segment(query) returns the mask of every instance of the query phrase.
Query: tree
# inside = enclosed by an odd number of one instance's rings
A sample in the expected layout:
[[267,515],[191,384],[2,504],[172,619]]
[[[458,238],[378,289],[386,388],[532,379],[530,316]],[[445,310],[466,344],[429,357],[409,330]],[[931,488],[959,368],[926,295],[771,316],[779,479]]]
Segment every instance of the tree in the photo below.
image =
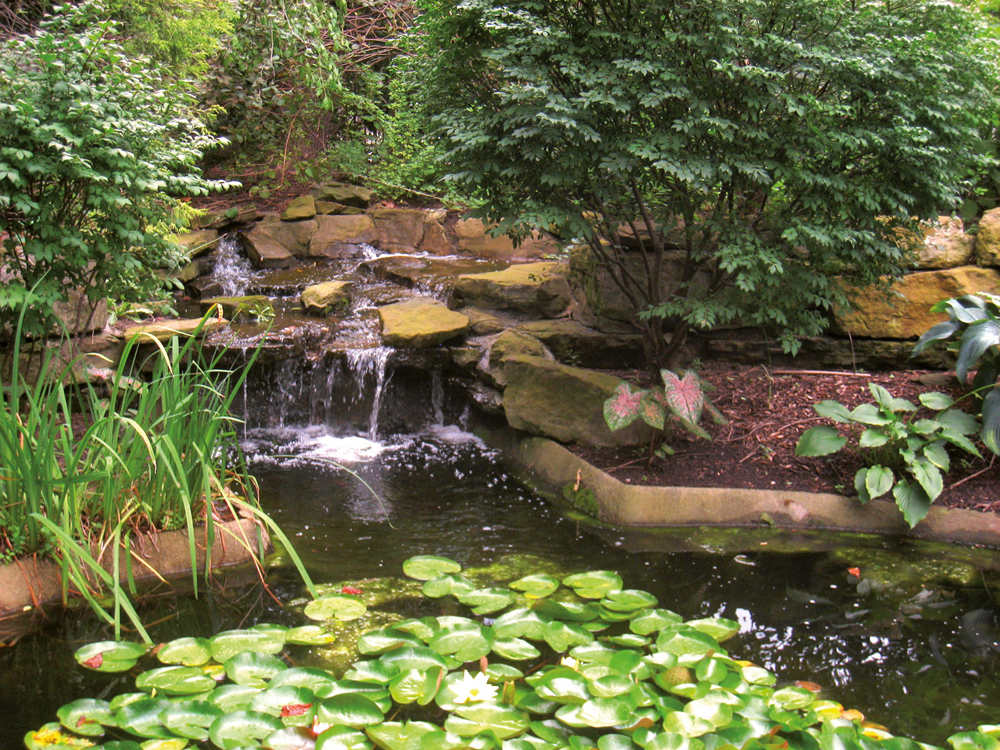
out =
[[204,180],[195,166],[204,150],[219,143],[192,110],[193,99],[181,84],[165,82],[143,57],[129,58],[115,40],[117,25],[103,18],[100,4],[84,2],[42,22],[39,32],[11,37],[0,45],[0,270],[6,283],[0,289],[0,324],[10,324],[26,308],[25,331],[39,335],[48,328],[54,303],[65,300],[67,290],[81,287],[92,301],[108,296],[124,299],[144,299],[160,284],[153,268],[176,262],[179,249],[165,238],[173,207],[179,198],[224,189],[231,183]]
[[[440,51],[430,86],[452,179],[484,196],[483,214],[517,237],[534,228],[550,228],[583,240],[630,301],[653,367],[673,362],[690,329],[733,323],[771,328],[789,353],[797,352],[800,338],[823,331],[830,306],[846,303],[846,285],[884,283],[902,273],[909,257],[902,230],[954,206],[961,178],[984,159],[974,149],[988,114],[995,109],[996,50],[974,13],[949,3],[915,0],[652,0],[640,3],[603,0],[438,0],[425,24]],[[662,334],[667,321],[673,326],[669,345]]]

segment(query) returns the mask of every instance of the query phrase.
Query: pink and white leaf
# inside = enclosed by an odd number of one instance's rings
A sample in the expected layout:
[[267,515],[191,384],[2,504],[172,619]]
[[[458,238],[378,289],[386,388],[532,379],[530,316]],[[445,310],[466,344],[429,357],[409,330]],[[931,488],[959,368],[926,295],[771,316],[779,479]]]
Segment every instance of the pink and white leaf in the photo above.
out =
[[640,403],[640,416],[646,423],[655,429],[663,431],[667,414],[662,392],[656,391],[647,391],[643,396]]
[[604,416],[609,429],[613,431],[620,429],[630,424],[640,416],[640,407],[644,391],[640,390],[633,391],[630,384],[623,382],[616,389],[612,396],[604,402]]
[[695,424],[699,421],[704,405],[704,397],[697,374],[693,371],[687,370],[681,379],[670,370],[665,369],[660,371],[664,382],[664,391],[668,408],[683,422],[689,422]]

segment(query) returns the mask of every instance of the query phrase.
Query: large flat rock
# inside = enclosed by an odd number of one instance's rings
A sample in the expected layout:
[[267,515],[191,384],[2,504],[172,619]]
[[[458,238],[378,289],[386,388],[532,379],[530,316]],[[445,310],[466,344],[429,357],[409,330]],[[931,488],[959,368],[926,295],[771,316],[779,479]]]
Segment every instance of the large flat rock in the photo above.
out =
[[357,252],[361,245],[375,243],[379,237],[372,218],[364,213],[355,215],[343,215],[317,216],[314,220],[317,224],[317,229],[309,244],[308,255],[314,258],[335,258],[348,256]]
[[378,233],[378,242],[380,249],[386,252],[412,252],[422,243],[425,227],[425,218],[426,212],[416,209],[386,208],[377,208],[369,212]]
[[303,307],[307,312],[323,315],[332,309],[346,309],[350,304],[349,291],[351,287],[351,282],[340,280],[335,280],[305,287],[300,296],[300,300]]
[[641,367],[645,364],[642,336],[636,333],[614,333],[598,331],[571,319],[529,321],[519,325],[518,329],[540,340],[560,361],[586,367],[602,369],[619,369],[625,367]]
[[559,244],[550,236],[536,232],[521,241],[516,247],[510,238],[504,235],[494,237],[490,233],[491,228],[479,219],[471,218],[458,221],[454,228],[457,243],[456,248],[458,252],[465,253],[487,258],[516,259],[537,259],[559,251]]
[[383,340],[386,345],[401,348],[423,348],[435,346],[465,334],[469,324],[468,318],[460,313],[449,310],[442,302],[428,298],[413,298],[379,308]]
[[477,274],[464,274],[458,277],[453,288],[452,299],[457,306],[471,306],[479,308],[514,311],[538,318],[553,318],[564,315],[574,300],[566,277],[568,265],[558,262],[539,262],[513,265],[503,270]]
[[312,219],[300,221],[280,221],[276,216],[271,216],[256,224],[245,237],[248,256],[257,268],[275,268],[286,267],[293,264],[296,258],[306,256],[310,246],[310,241],[318,226],[316,220]]
[[162,342],[178,336],[189,337],[193,335],[206,335],[211,332],[227,325],[227,321],[221,318],[211,318],[205,321],[203,326],[199,329],[203,319],[197,318],[189,318],[163,321],[127,327],[122,334],[123,338],[127,341],[137,337],[142,337],[146,339],[154,339]]

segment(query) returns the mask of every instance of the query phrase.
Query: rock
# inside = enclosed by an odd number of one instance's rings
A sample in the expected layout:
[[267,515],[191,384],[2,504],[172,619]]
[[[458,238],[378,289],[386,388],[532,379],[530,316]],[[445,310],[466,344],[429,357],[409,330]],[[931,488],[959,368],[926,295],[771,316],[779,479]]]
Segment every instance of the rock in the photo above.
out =
[[59,323],[53,331],[58,335],[67,335],[73,337],[86,333],[100,331],[104,329],[108,321],[108,307],[106,298],[94,302],[90,301],[81,289],[71,289],[66,292],[67,300],[60,302],[56,302],[53,306],[53,311]]
[[915,243],[917,255],[917,268],[927,270],[953,268],[971,264],[975,255],[976,238],[965,233],[961,219],[941,215],[936,223],[925,226],[921,241]]
[[344,205],[366,210],[374,192],[363,187],[337,182],[324,182],[315,185],[310,193],[314,199],[319,201],[339,203]]
[[610,431],[604,420],[603,405],[622,381],[612,375],[555,363],[543,358],[523,355],[512,355],[505,360],[506,388],[503,395],[504,412],[511,427],[564,442],[574,442],[594,446],[629,445],[649,442],[652,435],[651,428],[640,422],[615,432]]
[[227,325],[227,320],[216,318],[211,318],[205,321],[203,327],[201,318],[168,320],[126,327],[122,334],[123,338],[128,341],[140,336],[148,339],[152,338],[162,342],[166,341],[176,336],[185,336],[189,337],[196,334],[203,336]]
[[411,298],[404,301],[379,308],[383,340],[386,345],[402,348],[421,348],[434,346],[465,334],[468,328],[468,317],[450,310],[442,303],[429,298]]
[[414,209],[384,208],[370,210],[369,215],[373,220],[378,233],[378,247],[385,252],[412,252],[419,246],[423,238],[425,226],[424,218],[424,212]]
[[316,213],[322,215],[348,215],[361,214],[366,213],[364,209],[335,202],[315,200]]
[[854,298],[852,311],[835,310],[833,318],[835,331],[854,336],[888,339],[892,338],[903,339],[918,337],[933,325],[947,319],[947,315],[931,313],[930,308],[938,302],[954,297],[983,291],[994,293],[1000,292],[1000,271],[971,266],[952,269],[910,273],[893,287],[894,296],[887,300],[884,294],[874,290],[863,290]]
[[995,208],[985,212],[979,222],[975,248],[977,263],[982,266],[1000,267],[1000,208]]
[[292,265],[295,257],[303,257],[307,255],[313,235],[317,232],[318,224],[316,219],[291,222],[282,222],[272,215],[255,225],[245,237],[247,254],[257,268],[277,268]]
[[478,218],[459,220],[454,227],[457,238],[457,248],[459,252],[473,254],[481,257],[511,259],[537,259],[559,251],[559,244],[550,236],[535,232],[520,242],[516,248],[510,238],[504,235],[495,238],[489,234],[486,225]]
[[210,252],[214,249],[219,237],[219,232],[213,229],[202,229],[202,230],[179,234],[174,237],[174,242],[181,247],[185,254],[189,259],[193,259]]
[[642,338],[641,334],[601,332],[573,320],[540,320],[527,322],[518,326],[520,330],[537,338],[553,353],[558,361],[579,366],[603,369],[617,369],[629,367],[642,367],[645,362]]
[[436,255],[452,255],[455,251],[455,247],[450,240],[442,223],[435,221],[429,221],[425,223],[423,236],[418,248],[420,251]]
[[537,317],[553,318],[565,314],[573,300],[566,274],[567,268],[566,264],[554,261],[513,265],[504,270],[479,274],[464,274],[458,277],[454,286],[452,298],[456,305],[514,311]]
[[537,357],[551,361],[556,361],[552,354],[541,341],[531,335],[518,331],[509,330],[502,333],[490,344],[486,356],[481,359],[477,369],[482,378],[488,383],[495,386],[502,387],[506,385],[506,377],[504,371],[504,363],[510,356],[521,355]]
[[254,205],[247,205],[240,207],[233,207],[224,212],[212,212],[193,218],[191,222],[193,228],[203,228],[221,230],[236,224],[244,224],[256,221],[261,217]]
[[519,324],[514,319],[471,307],[464,307],[461,312],[467,316],[470,322],[470,332],[478,336],[496,335],[510,328],[515,328]]
[[309,257],[335,258],[349,256],[357,253],[361,245],[374,243],[379,238],[374,223],[368,215],[352,215],[317,216],[315,220],[318,227],[310,242],[308,253]]
[[313,218],[317,213],[317,209],[315,201],[312,195],[304,195],[293,199],[289,204],[281,215],[282,221],[293,221]]
[[324,315],[332,309],[347,309],[350,304],[350,297],[348,293],[351,286],[350,282],[344,281],[331,281],[306,287],[300,295],[300,300],[303,307],[307,312]]
[[213,266],[211,259],[199,258],[171,271],[162,273],[162,278],[167,278],[176,280],[184,284],[190,283],[200,276],[211,271]]
[[[29,386],[37,383],[46,357],[51,357],[47,364],[46,374],[51,380],[57,375],[68,374],[67,380],[79,383],[101,379],[102,374],[107,375],[119,365],[125,344],[118,336],[106,330],[95,334],[78,338],[68,338],[48,339],[41,343],[41,349],[20,349],[17,373]],[[0,345],[0,380],[10,383],[13,353],[9,345]]]
[[230,320],[239,320],[256,319],[258,316],[257,312],[263,310],[270,310],[273,314],[273,306],[268,297],[261,295],[245,295],[241,296],[220,296],[199,300],[199,310],[204,315],[217,306],[222,308],[224,316]]

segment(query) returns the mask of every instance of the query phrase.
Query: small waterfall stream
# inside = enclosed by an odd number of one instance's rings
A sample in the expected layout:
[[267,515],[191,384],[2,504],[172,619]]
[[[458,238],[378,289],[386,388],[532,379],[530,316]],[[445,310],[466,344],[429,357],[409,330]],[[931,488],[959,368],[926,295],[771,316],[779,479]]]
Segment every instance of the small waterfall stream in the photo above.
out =
[[236,233],[230,233],[220,239],[216,252],[216,260],[212,274],[222,287],[222,296],[241,296],[246,294],[249,282],[253,275],[253,270],[250,260],[243,252],[241,240]]

